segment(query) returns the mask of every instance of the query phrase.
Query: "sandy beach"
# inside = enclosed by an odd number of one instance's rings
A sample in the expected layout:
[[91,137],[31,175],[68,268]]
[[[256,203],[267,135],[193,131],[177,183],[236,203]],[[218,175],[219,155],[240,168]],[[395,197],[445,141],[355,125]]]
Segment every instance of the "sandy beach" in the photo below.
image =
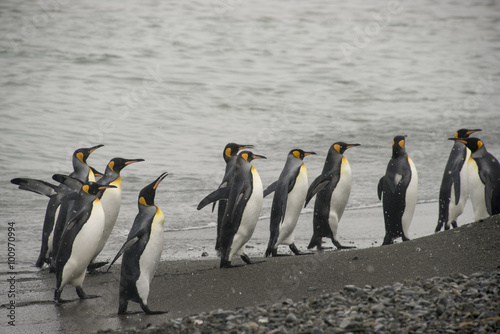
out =
[[[456,229],[420,237],[415,235],[412,241],[381,247],[380,225],[373,229],[380,235],[373,236],[373,245],[366,248],[341,251],[327,251],[313,255],[270,258],[259,264],[224,270],[218,268],[218,260],[212,257],[202,258],[196,248],[191,248],[193,259],[162,261],[152,282],[149,303],[151,310],[169,310],[165,315],[145,316],[136,303],[129,304],[130,315],[117,317],[119,274],[119,265],[113,266],[110,272],[88,275],[84,283],[86,293],[100,295],[101,298],[79,301],[73,287],[67,286],[62,297],[73,301],[58,306],[52,301],[55,277],[45,268],[31,277],[23,277],[17,281],[16,326],[8,328],[9,332],[34,333],[95,332],[99,330],[114,329],[141,328],[151,324],[160,324],[166,320],[219,309],[229,310],[244,306],[269,305],[288,299],[294,301],[340,290],[346,285],[364,286],[369,285],[376,287],[403,281],[408,279],[436,277],[459,273],[467,275],[479,271],[497,270],[500,266],[500,217],[496,216],[487,220],[463,225]],[[248,252],[254,259],[261,260],[265,243],[265,229],[257,232]],[[425,204],[417,208],[416,219],[426,220],[429,227],[434,228],[433,211]],[[372,209],[356,210],[357,216],[373,217]],[[305,236],[298,239],[299,248],[305,248]],[[182,231],[175,235],[179,241],[186,237]],[[166,242],[175,242],[176,238],[170,234]],[[427,211],[428,216],[418,214],[419,210]],[[3,321],[2,331],[7,328],[7,321]],[[203,233],[191,233],[203,239]],[[197,240],[191,240],[192,245],[196,245]],[[349,243],[344,238],[340,242]],[[241,263],[238,258],[233,263]]]

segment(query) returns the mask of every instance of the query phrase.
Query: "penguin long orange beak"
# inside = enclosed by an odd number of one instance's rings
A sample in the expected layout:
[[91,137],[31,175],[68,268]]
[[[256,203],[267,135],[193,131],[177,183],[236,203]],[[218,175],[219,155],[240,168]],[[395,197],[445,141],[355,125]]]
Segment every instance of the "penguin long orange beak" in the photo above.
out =
[[125,165],[127,165],[138,162],[145,161],[144,159],[132,159],[127,161],[126,160]]
[[165,172],[161,174],[156,181],[154,186],[153,187],[154,190],[156,190],[156,189],[163,180],[168,174],[169,173]]
[[254,145],[238,145],[238,150],[247,149],[247,148],[250,149],[254,148]]
[[361,146],[361,144],[347,144],[346,149],[347,149],[357,146]]
[[89,153],[91,153],[98,149],[99,148],[105,146],[102,144],[98,144],[100,145],[97,145],[93,147],[89,148]]
[[467,144],[467,141],[459,138],[448,138],[448,140],[450,140],[460,142],[464,144]]
[[304,156],[312,155],[316,155],[316,153],[314,152],[304,152]]
[[99,190],[113,188],[117,188],[116,186],[112,185],[102,185],[104,186],[99,186],[98,188]]
[[253,159],[268,159],[266,157],[262,155],[258,155],[254,154]]
[[481,131],[483,130],[479,129],[472,129],[474,130],[470,130],[465,133],[468,135],[469,135],[476,132]]

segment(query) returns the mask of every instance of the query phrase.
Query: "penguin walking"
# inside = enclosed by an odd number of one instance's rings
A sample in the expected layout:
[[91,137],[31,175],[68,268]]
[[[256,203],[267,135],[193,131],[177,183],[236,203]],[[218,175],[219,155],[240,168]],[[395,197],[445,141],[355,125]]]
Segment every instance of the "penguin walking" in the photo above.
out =
[[342,142],[336,142],[329,149],[322,172],[313,182],[308,189],[305,203],[305,207],[316,194],[313,221],[313,235],[307,248],[311,249],[315,247],[319,250],[323,250],[322,243],[322,237],[330,238],[335,246],[339,249],[348,249],[353,247],[341,245],[337,238],[338,224],[342,216],[348,201],[350,195],[352,182],[351,168],[347,159],[343,154],[348,149],[361,144],[349,144]]
[[263,186],[259,175],[257,171],[251,163],[254,159],[265,158],[264,156],[254,154],[249,151],[243,151],[237,157],[235,169],[232,179],[228,183],[228,187],[220,188],[210,194],[201,201],[197,208],[199,210],[211,203],[223,199],[227,200],[224,216],[221,228],[220,241],[221,258],[220,267],[225,268],[234,267],[231,262],[234,255],[239,255],[246,264],[257,263],[252,261],[244,251],[246,244],[253,234],[261,211],[263,199]]
[[[242,145],[234,143],[228,143],[225,147],[223,153],[223,158],[226,164],[224,177],[218,188],[223,188],[228,186],[228,180],[232,180],[234,169],[235,169],[237,153],[242,149],[253,148],[253,145]],[[226,206],[226,200],[219,200],[218,203],[217,228],[217,235],[215,249],[220,255],[220,233],[225,210]],[[213,205],[215,206],[215,201]]]
[[133,159],[113,158],[107,165],[104,176],[96,182],[100,185],[112,185],[116,187],[107,189],[99,193],[99,197],[105,213],[105,225],[104,230],[95,254],[90,265],[91,269],[96,269],[108,263],[109,262],[95,262],[96,258],[100,253],[104,247],[115,225],[121,206],[122,180],[120,174],[121,170],[127,166],[134,163],[144,161],[144,159]]
[[449,138],[452,140],[463,143],[471,150],[471,155],[467,163],[467,167],[468,181],[470,189],[470,195],[474,213],[474,217],[476,221],[500,213],[500,165],[497,159],[487,151],[483,142],[478,138],[471,138]]
[[[443,176],[439,196],[439,217],[435,232],[439,232],[443,227],[446,231],[451,227],[455,228],[458,226],[456,220],[463,212],[469,193],[467,181],[467,164],[465,163],[469,158],[471,153],[464,143],[456,141],[453,146],[448,159]],[[467,138],[473,133],[482,130],[478,129],[473,130],[465,129],[460,129],[455,134],[455,138],[460,139]]]
[[307,170],[303,161],[304,157],[313,154],[317,154],[314,152],[306,152],[300,149],[292,149],[289,153],[284,167],[277,181],[273,182],[264,192],[264,197],[273,192],[275,193],[273,199],[270,222],[270,237],[265,256],[278,256],[277,247],[282,244],[287,245],[295,255],[312,254],[299,251],[294,242],[294,232],[300,213],[305,201],[308,185]]
[[383,201],[384,216],[386,233],[383,241],[383,245],[392,244],[395,238],[402,237],[403,242],[410,240],[408,236],[409,229],[416,205],[418,188],[418,176],[416,168],[413,162],[407,153],[405,147],[405,140],[406,136],[395,136],[392,146],[393,150],[392,156],[388,164],[385,176],[381,178],[378,184],[378,198]]
[[168,174],[164,172],[156,180],[149,184],[140,191],[138,199],[138,205],[139,211],[134,221],[126,241],[117,254],[108,268],[109,269],[119,257],[123,254],[121,269],[119,296],[119,302],[118,315],[126,314],[129,301],[133,301],[139,303],[143,311],[147,314],[161,314],[167,312],[159,311],[150,311],[147,301],[150,289],[150,284],[159,263],[164,244],[164,216],[161,210],[154,203],[155,196],[157,187]]
[[[51,252],[53,255],[57,254],[61,236],[67,222],[74,211],[73,207],[74,203],[73,196],[71,195],[72,191],[70,191],[67,195],[61,198],[61,202],[56,211],[54,227],[48,241],[49,245],[52,249]],[[100,144],[89,148],[80,148],[73,153],[72,160],[74,171],[68,176],[81,181],[84,183],[89,182],[95,182],[95,169],[91,168],[87,163],[87,160],[91,153],[104,145]]]
[[[66,224],[59,243],[61,243],[55,258],[56,284],[54,299],[57,302],[65,302],[61,298],[61,294],[65,286],[69,284],[76,287],[76,291],[80,299],[95,298],[95,296],[86,295],[82,287],[86,272],[86,269],[92,259],[104,229],[105,218],[103,209],[100,201],[97,195],[100,190],[115,187],[110,185],[105,186],[99,185],[94,182],[88,182],[83,184],[73,206],[75,213]],[[63,178],[62,182],[69,177],[59,175],[54,176]]]
[[[75,183],[69,180],[67,183],[76,188],[72,188],[62,184],[55,186],[44,181],[27,178],[16,178],[10,181],[15,184],[19,185],[19,189],[35,192],[49,197],[49,201],[47,205],[43,225],[41,246],[39,256],[35,264],[37,268],[42,268],[44,263],[51,264],[51,259],[55,256],[56,252],[53,248],[54,240],[54,233],[57,219],[59,215],[61,203],[65,201],[66,196],[72,193],[78,193],[81,187],[81,183]],[[86,160],[91,153],[104,145],[98,145],[90,148],[82,148],[75,150],[72,156],[72,162],[74,170],[70,176],[85,182],[86,180],[95,181],[95,176],[101,174],[93,168],[86,164]],[[69,212],[69,208],[66,204],[63,211],[67,212],[61,217],[61,221],[66,222]],[[59,239],[64,227],[64,223],[61,223],[58,230],[58,235],[57,239]]]

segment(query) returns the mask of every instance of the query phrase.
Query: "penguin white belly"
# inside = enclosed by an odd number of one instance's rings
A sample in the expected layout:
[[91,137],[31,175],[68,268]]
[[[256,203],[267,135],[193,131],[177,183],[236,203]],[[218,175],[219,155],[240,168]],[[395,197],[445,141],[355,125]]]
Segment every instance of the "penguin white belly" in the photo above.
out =
[[140,275],[136,283],[138,294],[144,304],[147,304],[147,300],[149,293],[149,287],[160,260],[164,245],[164,216],[161,210],[157,207],[157,212],[152,223],[151,232],[149,240],[143,252],[140,257],[139,262]]
[[352,175],[350,166],[346,158],[343,156],[342,161],[340,178],[335,189],[332,193],[330,201],[330,205],[329,218],[328,222],[334,238],[336,239],[336,236],[338,228],[338,223],[342,216],[350,196],[352,181]]
[[62,276],[62,281],[61,286],[68,284],[75,286],[81,286],[82,283],[85,276],[86,269],[92,259],[98,244],[98,242],[104,228],[104,212],[101,204],[99,200],[95,200],[93,206],[91,214],[87,221],[76,236],[73,242],[71,250],[71,254],[68,260],[64,265]]
[[448,221],[448,226],[454,221],[463,213],[467,200],[469,196],[468,175],[467,170],[468,163],[467,162],[471,154],[469,149],[466,148],[466,158],[464,163],[460,172],[460,198],[458,204],[455,204],[456,200],[455,193],[455,187],[453,183],[452,184],[450,197]]
[[279,236],[276,245],[277,246],[281,244],[288,245],[294,243],[294,231],[302,208],[304,204],[308,188],[308,181],[306,168],[303,164],[298,175],[293,189],[288,193],[285,217],[279,229]]
[[404,234],[408,239],[409,235],[409,228],[412,220],[416,205],[417,200],[418,188],[418,176],[416,168],[413,162],[408,155],[408,161],[410,166],[411,172],[411,178],[408,186],[406,190],[405,199],[405,207],[404,212],[402,216],[402,229]]
[[55,258],[55,254],[51,254],[53,253],[53,243],[54,231],[57,219],[58,215],[59,217],[60,206],[61,205],[59,205],[55,212],[54,221],[54,223],[50,235],[49,233],[48,242],[48,255],[53,255]]
[[252,166],[253,184],[253,190],[251,195],[244,210],[239,227],[233,239],[228,260],[230,261],[235,254],[240,256],[244,254],[244,247],[253,234],[261,211],[263,200],[263,186],[259,175],[256,170]]
[[474,213],[474,217],[475,221],[489,217],[489,214],[487,210],[485,198],[485,186],[480,179],[479,172],[477,164],[473,158],[469,158],[467,165],[468,183],[469,183],[470,195]]
[[105,224],[103,233],[98,245],[95,255],[95,257],[101,252],[105,245],[113,229],[117,219],[120,210],[121,204],[121,182],[116,182],[120,179],[115,180],[117,181],[110,183],[118,188],[112,188],[106,189],[101,198],[101,201],[103,208],[105,216]]

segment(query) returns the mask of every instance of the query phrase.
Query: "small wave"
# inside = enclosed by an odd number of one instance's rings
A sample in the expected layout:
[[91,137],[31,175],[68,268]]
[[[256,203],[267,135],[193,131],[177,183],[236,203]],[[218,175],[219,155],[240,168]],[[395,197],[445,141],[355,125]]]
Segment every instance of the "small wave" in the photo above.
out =
[[196,226],[187,227],[181,228],[177,228],[167,229],[164,231],[169,232],[185,231],[194,230],[207,229],[211,228],[215,228],[217,227],[217,223],[213,222],[211,223],[206,224],[208,225]]

